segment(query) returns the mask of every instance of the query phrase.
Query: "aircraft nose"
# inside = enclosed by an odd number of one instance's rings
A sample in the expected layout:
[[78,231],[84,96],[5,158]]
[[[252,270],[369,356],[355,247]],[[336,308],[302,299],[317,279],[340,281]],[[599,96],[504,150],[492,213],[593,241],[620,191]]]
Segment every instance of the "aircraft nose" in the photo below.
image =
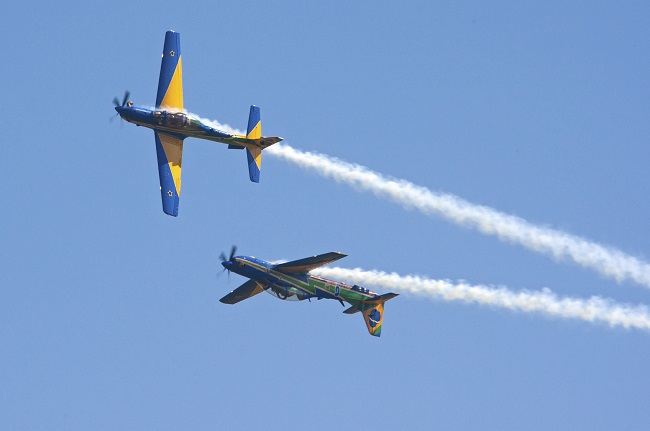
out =
[[222,266],[223,264],[224,268],[229,269],[229,268],[232,264],[232,262],[228,261],[224,261],[223,263],[222,261]]

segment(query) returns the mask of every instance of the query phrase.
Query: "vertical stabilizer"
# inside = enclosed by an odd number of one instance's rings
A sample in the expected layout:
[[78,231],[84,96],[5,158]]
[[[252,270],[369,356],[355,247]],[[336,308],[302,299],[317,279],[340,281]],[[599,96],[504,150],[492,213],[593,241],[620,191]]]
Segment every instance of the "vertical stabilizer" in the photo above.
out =
[[379,337],[381,334],[383,318],[384,310],[383,302],[373,308],[363,311],[364,320],[365,320],[368,330],[371,335]]
[[398,295],[394,293],[388,293],[383,295],[382,295],[377,299],[361,302],[358,307],[358,311],[362,311],[368,330],[371,335],[379,337],[381,335],[384,312],[384,303]]

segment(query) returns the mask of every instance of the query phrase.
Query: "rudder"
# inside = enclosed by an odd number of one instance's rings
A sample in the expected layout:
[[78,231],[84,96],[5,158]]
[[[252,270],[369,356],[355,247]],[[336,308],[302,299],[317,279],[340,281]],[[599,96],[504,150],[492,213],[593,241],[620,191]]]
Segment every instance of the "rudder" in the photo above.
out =
[[368,330],[371,335],[379,337],[381,334],[384,310],[383,302],[372,308],[368,309],[363,312],[364,319],[366,323]]
[[368,330],[371,335],[379,337],[381,333],[384,314],[384,303],[398,295],[394,293],[387,293],[374,300],[366,301],[360,304],[359,311],[362,311],[365,322]]

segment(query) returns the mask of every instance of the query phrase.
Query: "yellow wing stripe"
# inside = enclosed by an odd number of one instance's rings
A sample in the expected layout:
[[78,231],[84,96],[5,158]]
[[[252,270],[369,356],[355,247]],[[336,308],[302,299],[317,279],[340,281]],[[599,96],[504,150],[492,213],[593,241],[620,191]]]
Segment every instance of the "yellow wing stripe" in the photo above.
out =
[[183,102],[182,70],[182,57],[180,57],[173,75],[164,97],[160,105],[168,109],[183,111],[184,107]]
[[174,182],[176,190],[178,196],[180,196],[181,184],[181,171],[183,143],[181,139],[175,137],[164,133],[159,133],[159,137],[163,147]]

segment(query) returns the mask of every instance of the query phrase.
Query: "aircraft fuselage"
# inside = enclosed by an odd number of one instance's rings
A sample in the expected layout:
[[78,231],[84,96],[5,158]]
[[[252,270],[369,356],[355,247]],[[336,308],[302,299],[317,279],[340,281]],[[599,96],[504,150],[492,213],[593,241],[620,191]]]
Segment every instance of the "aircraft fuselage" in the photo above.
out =
[[227,144],[237,145],[238,138],[245,139],[244,136],[230,134],[204,124],[201,121],[182,112],[177,112],[162,110],[152,110],[140,107],[119,106],[114,108],[124,120],[134,124],[156,130],[175,134],[183,138],[187,137],[191,137],[210,140]]
[[379,298],[378,294],[359,286],[353,286],[321,277],[307,274],[288,274],[274,269],[274,264],[257,258],[246,256],[238,256],[222,263],[225,268],[240,275],[259,282],[263,285],[267,285],[266,292],[282,300],[303,300],[312,298],[323,299],[331,299],[348,302],[352,304],[361,301]]

